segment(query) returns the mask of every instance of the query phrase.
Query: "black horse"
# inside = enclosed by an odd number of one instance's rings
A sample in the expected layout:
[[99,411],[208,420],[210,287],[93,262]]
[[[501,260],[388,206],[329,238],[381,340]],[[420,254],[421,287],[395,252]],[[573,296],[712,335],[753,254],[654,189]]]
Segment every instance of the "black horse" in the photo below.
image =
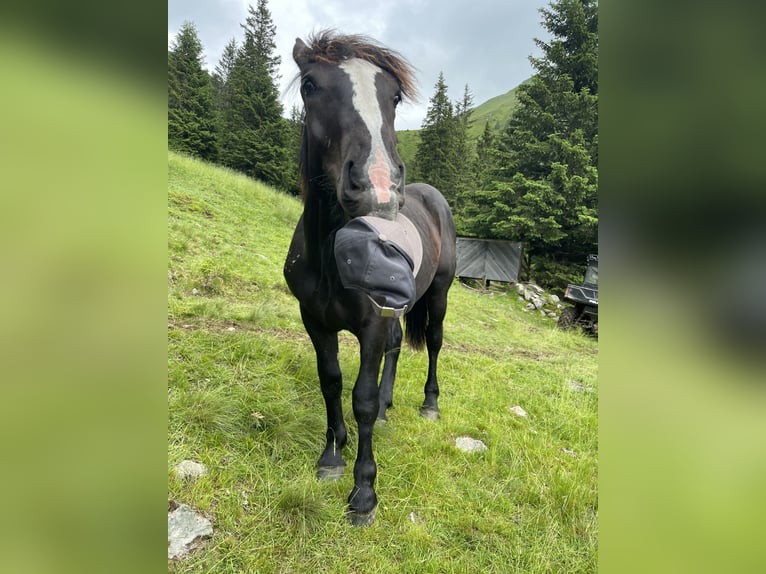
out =
[[[414,96],[413,72],[403,57],[363,36],[344,36],[328,30],[311,36],[308,44],[297,38],[292,55],[300,70],[300,92],[306,109],[300,157],[304,210],[298,221],[283,272],[289,288],[299,301],[302,319],[316,352],[318,373],[327,413],[326,445],[317,465],[319,478],[339,478],[345,465],[341,452],[348,439],[341,407],[342,377],[338,361],[338,331],[347,329],[357,337],[360,347],[360,368],[353,390],[353,411],[358,427],[358,449],[354,472],[354,487],[348,498],[348,516],[355,526],[372,523],[377,503],[374,485],[377,471],[371,444],[375,418],[386,420],[386,409],[392,405],[393,385],[402,337],[399,315],[405,311],[406,337],[412,347],[420,350],[425,342],[430,359],[421,414],[429,419],[438,419],[437,361],[441,346],[447,296],[455,271],[455,228],[449,205],[437,189],[425,184],[404,184],[404,167],[396,150],[395,109],[401,99]],[[383,306],[362,289],[346,288],[340,277],[335,252],[335,235],[353,219],[371,215],[394,224],[403,220],[414,225],[419,261],[414,270],[414,305],[396,311]],[[380,386],[378,379],[385,354]]]

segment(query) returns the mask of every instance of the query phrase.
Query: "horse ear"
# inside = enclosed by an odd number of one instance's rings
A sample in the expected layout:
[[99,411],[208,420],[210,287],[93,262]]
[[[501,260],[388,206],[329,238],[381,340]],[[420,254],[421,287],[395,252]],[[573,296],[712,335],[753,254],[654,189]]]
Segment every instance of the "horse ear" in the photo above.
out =
[[296,41],[293,50],[293,58],[296,63],[301,66],[307,62],[307,54],[309,50],[308,46],[300,38],[296,38]]

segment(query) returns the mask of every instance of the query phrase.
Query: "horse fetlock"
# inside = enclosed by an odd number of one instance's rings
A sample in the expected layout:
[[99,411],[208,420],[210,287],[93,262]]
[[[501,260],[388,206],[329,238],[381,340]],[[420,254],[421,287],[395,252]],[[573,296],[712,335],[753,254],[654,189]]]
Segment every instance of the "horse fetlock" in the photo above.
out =
[[326,433],[326,440],[327,446],[325,450],[339,453],[347,443],[347,433],[344,427],[337,431],[330,427]]
[[347,515],[352,524],[359,526],[371,524],[374,519],[377,505],[377,497],[373,487],[359,487],[355,485],[348,498],[348,506]]
[[[318,462],[318,466],[321,471],[317,473],[320,475],[322,469],[340,469],[340,474],[342,474],[345,463],[342,457],[342,447],[338,445],[333,441],[329,441]],[[323,478],[323,475],[318,477]]]
[[386,404],[381,402],[378,413],[376,424],[381,421],[387,421],[387,410],[393,406],[391,403]]

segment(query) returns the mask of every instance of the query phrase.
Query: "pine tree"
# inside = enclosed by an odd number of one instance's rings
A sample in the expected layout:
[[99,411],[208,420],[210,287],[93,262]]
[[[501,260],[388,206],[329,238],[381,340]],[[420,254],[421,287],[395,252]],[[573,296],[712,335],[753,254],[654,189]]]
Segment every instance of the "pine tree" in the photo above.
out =
[[493,184],[497,162],[496,141],[496,134],[487,120],[482,134],[476,142],[476,149],[470,171],[474,187],[464,194],[462,209],[457,220],[459,234],[476,237],[487,238],[495,236],[492,216],[494,210],[493,206],[496,194],[491,191]]
[[496,181],[491,190],[492,213],[488,214],[494,236],[524,241],[528,255],[536,262],[537,279],[545,283],[561,285],[577,276],[587,254],[597,250],[598,123],[597,116],[598,92],[597,60],[598,56],[597,0],[554,0],[547,9],[542,9],[543,25],[552,35],[550,43],[535,40],[544,53],[542,58],[529,58],[538,73],[519,89],[519,105],[499,141]]
[[237,56],[238,48],[236,41],[233,37],[225,47],[213,74],[213,81],[218,123],[216,129],[219,152],[219,161],[225,165],[229,165],[228,159],[233,154],[229,145],[231,141],[226,130],[236,121],[234,113],[234,101],[232,93],[231,76]]
[[301,141],[305,114],[303,108],[293,104],[288,122],[288,157],[291,162],[289,165],[287,174],[286,191],[293,195],[300,195],[301,191],[301,187],[298,167]]
[[231,112],[222,120],[221,145],[223,163],[250,176],[285,190],[289,185],[287,172],[290,162],[288,155],[288,122],[281,117],[282,108],[276,83],[280,57],[274,55],[275,47],[274,37],[276,28],[271,19],[266,0],[258,0],[256,8],[249,6],[246,21],[242,27],[245,35],[243,43],[238,50],[228,77],[231,101]]
[[486,189],[490,186],[497,162],[495,150],[496,146],[496,137],[495,133],[490,126],[489,120],[487,120],[482,134],[477,140],[472,173],[478,189]]
[[238,48],[235,37],[233,38],[225,45],[221,58],[216,66],[215,71],[212,76],[214,86],[216,90],[217,98],[220,93],[225,91],[233,69],[237,54]]
[[469,137],[469,130],[474,122],[470,119],[473,108],[473,98],[468,85],[465,85],[463,98],[454,105],[455,114],[453,120],[453,145],[451,162],[454,200],[453,211],[458,220],[462,218],[466,203],[470,203],[475,189],[475,182],[473,178],[473,167],[475,163],[475,146]]
[[212,82],[207,72],[202,66],[202,46],[193,22],[184,22],[168,53],[168,144],[169,148],[191,154],[210,161],[215,161],[217,157],[217,148],[215,132],[215,114]]
[[420,138],[415,157],[415,165],[416,177],[432,185],[440,190],[453,206],[455,199],[454,162],[455,137],[453,105],[447,94],[447,86],[442,72],[440,72],[435,88],[435,92],[429,101],[429,106],[420,130]]

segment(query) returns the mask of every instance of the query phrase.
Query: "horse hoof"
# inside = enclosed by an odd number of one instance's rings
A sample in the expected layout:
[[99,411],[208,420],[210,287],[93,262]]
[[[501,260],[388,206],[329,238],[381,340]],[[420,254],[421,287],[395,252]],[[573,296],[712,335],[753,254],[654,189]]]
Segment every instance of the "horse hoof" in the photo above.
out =
[[420,415],[424,418],[431,420],[439,420],[439,411],[435,409],[428,407],[421,407],[420,411]]
[[387,419],[383,418],[377,418],[375,422],[375,426],[385,426],[387,422]]
[[350,522],[352,526],[361,527],[367,526],[371,525],[374,521],[377,507],[374,507],[372,510],[366,513],[359,513],[352,510],[347,510],[347,517]]
[[317,478],[321,480],[335,481],[341,478],[344,472],[345,466],[319,466],[317,472]]

